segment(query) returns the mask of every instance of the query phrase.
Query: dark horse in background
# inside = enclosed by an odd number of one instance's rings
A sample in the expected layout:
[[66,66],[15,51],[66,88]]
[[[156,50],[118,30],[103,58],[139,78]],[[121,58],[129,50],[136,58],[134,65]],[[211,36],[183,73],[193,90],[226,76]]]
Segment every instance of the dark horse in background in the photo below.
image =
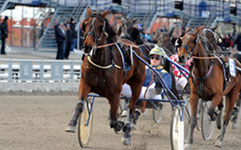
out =
[[[120,37],[128,39],[134,42],[139,48],[142,52],[146,61],[148,61],[150,64],[149,53],[150,51],[155,45],[152,43],[147,42],[142,39],[141,34],[141,33],[135,26],[137,23],[137,19],[129,19],[127,18],[122,20],[122,24],[119,29],[118,32],[118,34]],[[172,35],[174,28],[167,32],[163,32],[158,38],[158,46],[164,49],[167,55],[170,56],[174,54],[176,54],[176,52],[173,41],[175,41]],[[163,61],[163,63],[164,69],[170,73],[172,77],[172,85],[171,90],[178,99],[181,99],[176,89],[175,76],[174,76],[172,67],[171,63],[164,58]],[[147,102],[144,102],[144,106],[141,108],[145,107],[145,103]]]
[[[206,36],[208,31],[201,27],[191,32],[187,32],[182,39],[182,46],[178,53],[179,58],[180,57],[179,61],[184,60],[189,56],[193,58],[193,67],[191,70],[191,75],[189,81],[191,92],[190,98],[191,110],[191,126],[189,134],[185,146],[186,149],[191,149],[193,141],[193,132],[197,122],[196,117],[199,98],[201,98],[206,101],[210,101],[211,99],[211,104],[208,110],[209,115],[211,120],[215,120],[219,117],[216,111],[215,113],[215,107],[222,107],[222,97],[226,95],[227,96],[226,105],[226,109],[224,117],[224,120],[220,135],[217,139],[215,145],[221,148],[225,132],[231,116],[233,109],[234,105],[238,100],[241,88],[241,74],[238,70],[235,77],[228,75],[229,80],[225,80],[225,74],[224,67],[221,60],[220,62],[219,58],[212,54],[215,52],[210,47],[212,44]],[[241,67],[240,63],[234,58],[236,66]],[[227,63],[227,58],[223,56],[223,61]],[[213,34],[208,33],[209,35]]]
[[[132,119],[133,112],[135,111],[136,103],[138,99],[145,76],[145,65],[135,57],[133,57],[133,63],[128,71],[124,70],[123,64],[120,53],[116,44],[116,35],[110,27],[107,19],[105,19],[109,12],[108,10],[103,12],[95,13],[89,8],[87,8],[87,18],[85,19],[82,27],[85,35],[84,39],[84,43],[85,49],[84,48],[85,55],[81,67],[81,77],[79,91],[79,102],[77,103],[74,115],[69,124],[66,130],[68,132],[74,132],[77,121],[79,114],[84,110],[83,106],[90,92],[96,93],[108,99],[110,106],[110,127],[113,128],[117,132],[123,129],[124,133],[123,144],[127,145],[130,144],[130,123]],[[120,103],[120,95],[124,82],[130,85],[132,91],[132,95],[129,106],[130,109],[127,123],[125,124],[118,120],[118,114],[117,114]],[[139,56],[143,57],[143,56],[139,49],[133,48],[133,49]],[[125,43],[129,43],[126,40]]]

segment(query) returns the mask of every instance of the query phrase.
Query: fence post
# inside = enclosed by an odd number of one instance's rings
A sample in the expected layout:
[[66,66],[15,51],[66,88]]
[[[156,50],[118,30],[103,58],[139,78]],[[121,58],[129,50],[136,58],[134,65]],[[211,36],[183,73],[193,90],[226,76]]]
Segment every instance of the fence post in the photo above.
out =
[[40,82],[44,82],[44,62],[45,61],[41,60],[40,65]]
[[71,78],[71,82],[75,81],[74,80],[74,61],[72,60],[70,64],[71,66],[70,65],[71,69],[70,67]]
[[13,81],[12,76],[12,60],[9,60],[8,63],[8,79],[11,83]]

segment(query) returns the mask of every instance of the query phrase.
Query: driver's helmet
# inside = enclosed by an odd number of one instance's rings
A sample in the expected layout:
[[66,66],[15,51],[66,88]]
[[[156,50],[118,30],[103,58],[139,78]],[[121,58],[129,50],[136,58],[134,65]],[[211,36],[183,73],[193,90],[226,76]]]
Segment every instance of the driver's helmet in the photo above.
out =
[[150,56],[153,55],[159,55],[165,57],[166,57],[166,54],[163,48],[159,47],[155,47],[153,48],[152,48],[149,54]]

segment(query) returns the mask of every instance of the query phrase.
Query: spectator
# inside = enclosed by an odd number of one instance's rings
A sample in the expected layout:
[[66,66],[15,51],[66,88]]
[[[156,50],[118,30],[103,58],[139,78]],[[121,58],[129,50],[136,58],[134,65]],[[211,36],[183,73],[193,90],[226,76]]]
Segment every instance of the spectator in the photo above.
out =
[[82,28],[80,28],[79,31],[79,49],[82,49],[84,39],[84,35],[82,31]]
[[238,51],[241,51],[241,34],[240,32],[236,39],[234,43],[234,44],[238,45],[237,46]]
[[223,40],[223,46],[226,48],[232,47],[233,46],[233,42],[231,38],[230,34],[226,33]]
[[69,54],[71,50],[72,43],[73,37],[71,33],[70,23],[67,23],[66,26],[66,42],[65,53],[64,57],[65,59],[69,59]]
[[8,38],[8,26],[7,19],[8,21],[8,16],[5,16],[5,17],[2,23],[1,24],[1,28],[0,26],[1,32],[1,38],[2,42],[1,49],[1,53],[2,55],[6,55],[5,48],[6,42],[6,38]]
[[55,33],[57,45],[58,47],[56,59],[64,59],[65,44],[66,36],[64,29],[64,27],[62,23],[60,24],[55,25]]
[[74,19],[72,17],[70,20],[70,28],[72,40],[71,43],[72,43],[70,49],[70,51],[73,51],[76,46],[77,40],[77,33],[75,29],[76,25],[76,23]]
[[149,33],[146,33],[145,36],[145,41],[149,42],[153,42],[151,40],[151,37]]

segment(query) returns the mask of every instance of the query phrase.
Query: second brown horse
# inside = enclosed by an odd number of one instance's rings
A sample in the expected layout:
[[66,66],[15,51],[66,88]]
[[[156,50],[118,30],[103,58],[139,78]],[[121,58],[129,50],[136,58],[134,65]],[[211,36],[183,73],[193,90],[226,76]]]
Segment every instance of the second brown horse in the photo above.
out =
[[[185,149],[191,149],[193,141],[193,132],[197,122],[196,118],[198,102],[199,98],[202,98],[204,100],[211,100],[212,102],[208,112],[209,115],[212,120],[215,120],[217,116],[215,109],[217,106],[221,107],[222,103],[222,97],[226,95],[227,96],[226,107],[226,111],[224,117],[223,128],[222,126],[220,137],[219,135],[217,139],[215,145],[221,148],[224,136],[234,105],[238,99],[241,87],[241,74],[237,71],[236,77],[230,76],[229,74],[229,80],[227,83],[225,80],[225,73],[223,65],[219,58],[213,55],[213,50],[208,48],[210,44],[208,38],[203,35],[211,34],[205,32],[211,32],[203,28],[199,28],[196,30],[185,34],[182,40],[182,47],[177,55],[183,60],[188,56],[193,57],[193,67],[191,71],[191,77],[189,80],[191,91],[190,99],[192,115],[191,116],[191,126],[187,142],[186,140]],[[236,64],[239,68],[241,66],[237,60]],[[227,62],[227,58],[223,58],[224,61]],[[226,88],[224,86],[226,82]]]

